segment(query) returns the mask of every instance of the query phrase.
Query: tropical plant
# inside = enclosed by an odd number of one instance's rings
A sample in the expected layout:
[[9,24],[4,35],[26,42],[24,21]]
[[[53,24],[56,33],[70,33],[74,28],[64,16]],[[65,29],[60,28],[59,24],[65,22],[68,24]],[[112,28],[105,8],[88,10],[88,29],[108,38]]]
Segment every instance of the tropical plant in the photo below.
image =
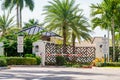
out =
[[3,36],[4,36],[6,32],[10,27],[14,26],[14,16],[12,17],[11,18],[9,13],[6,14],[5,11],[3,15],[0,15],[0,33],[1,31]]
[[108,29],[108,26],[110,28],[112,36],[112,40],[113,52],[113,61],[115,61],[115,33],[116,19],[117,21],[116,15],[120,12],[118,12],[120,8],[119,9],[120,1],[118,0],[103,0],[103,2],[99,4],[95,5],[96,4],[92,4],[91,9],[92,7],[92,16],[95,16],[92,21],[94,24],[93,23],[94,27],[93,28],[97,27],[98,26],[99,26],[104,29]]
[[65,51],[66,49],[66,40],[68,33],[69,27],[72,27],[70,26],[71,20],[75,19],[74,18],[73,14],[80,9],[77,7],[80,5],[75,5],[75,0],[52,0],[54,1],[50,1],[48,6],[45,6],[44,9],[45,12],[43,13],[46,15],[45,20],[46,25],[47,23],[47,28],[50,30],[58,31],[61,35],[62,32],[63,42],[64,49],[63,47],[63,53],[67,52]]
[[18,55],[16,51],[17,51],[17,34],[16,33],[20,30],[18,28],[12,27],[13,28],[9,28],[9,30],[7,30],[5,35],[2,37],[1,36],[1,41],[4,42],[4,52],[5,50],[4,55],[7,56],[17,56]]
[[39,20],[32,19],[31,18],[28,22],[24,23],[24,27],[22,28],[28,28],[32,26],[36,26],[40,25],[38,21]]
[[3,4],[3,8],[6,9],[10,8],[8,9],[12,10],[15,5],[16,7],[17,12],[16,10],[17,13],[17,25],[20,29],[22,26],[22,10],[25,5],[27,6],[25,7],[29,7],[29,8],[32,12],[34,8],[34,4],[33,0],[4,0]]
[[89,26],[89,22],[88,24],[86,17],[85,19],[84,15],[82,15],[82,10],[81,13],[79,15],[75,14],[75,17],[77,17],[73,19],[70,26],[71,26],[71,34],[72,38],[71,36],[72,40],[73,48],[73,54],[75,51],[75,41],[76,39],[80,42],[81,39],[90,40],[91,38],[92,37],[88,34],[92,31],[89,29],[88,30]]

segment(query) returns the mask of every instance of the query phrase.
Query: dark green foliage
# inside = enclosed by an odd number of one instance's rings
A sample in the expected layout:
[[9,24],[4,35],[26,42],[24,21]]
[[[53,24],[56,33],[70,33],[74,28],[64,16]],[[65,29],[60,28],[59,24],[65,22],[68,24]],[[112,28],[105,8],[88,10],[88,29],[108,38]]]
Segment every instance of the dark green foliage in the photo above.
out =
[[103,67],[104,65],[104,63],[99,62],[94,65],[97,67]]
[[28,57],[30,58],[20,57],[9,57],[7,58],[6,58],[8,66],[9,65],[37,65],[37,62],[36,58],[32,58]]
[[37,65],[40,65],[41,61],[41,58],[39,57],[35,57],[37,61]]
[[19,56],[19,54],[17,52],[17,42],[16,41],[12,41],[6,40],[8,41],[4,41],[4,46],[5,56]]
[[[118,62],[118,59],[120,55],[119,52],[120,54],[120,48],[119,47],[115,47],[115,61]],[[112,51],[113,53],[113,49],[114,48],[110,47],[110,51],[109,51],[112,58],[113,55]]]
[[32,57],[36,58],[37,64],[38,65],[40,65],[41,61],[41,58],[40,57],[35,55],[36,54],[25,54],[25,57]]
[[29,54],[27,53],[32,54],[32,41],[33,43],[32,39],[28,38],[25,38],[24,43],[24,51],[23,55],[27,54]]
[[0,67],[7,66],[7,63],[5,59],[1,58],[0,59]]
[[110,63],[106,63],[105,67],[106,66],[115,67],[120,67],[120,62],[112,62]]
[[45,62],[46,65],[56,65],[56,63],[54,62]]
[[102,63],[97,63],[96,66],[99,67],[120,67],[120,62],[107,62],[106,64]]
[[57,56],[56,59],[56,64],[59,66],[61,66],[65,64],[65,58],[62,56]]
[[[15,56],[20,56],[19,52],[18,54],[17,51],[17,36],[22,34],[15,34],[18,33],[19,29],[15,29],[17,28],[13,29],[15,28],[11,29],[8,31],[7,31],[6,35],[2,36],[0,39],[1,42],[4,42],[4,47],[5,51],[4,49],[5,53],[5,56],[9,56],[7,57],[12,56],[14,57]],[[32,46],[33,48],[32,44],[33,42],[39,39],[40,39],[40,35],[38,34],[34,35],[30,35],[32,36],[25,34],[27,33],[22,33],[23,36],[24,34],[24,52],[22,53],[23,57],[25,54],[32,54]]]
[[[15,40],[4,40],[4,45],[5,49],[4,47],[5,51],[5,56],[20,56],[20,55],[17,51],[17,39]],[[31,39],[27,38],[25,38],[24,43],[24,53],[22,53],[23,57],[24,55],[30,53],[28,54],[32,54],[32,43],[33,41]]]
[[25,57],[35,57],[35,54],[25,54],[24,58]]

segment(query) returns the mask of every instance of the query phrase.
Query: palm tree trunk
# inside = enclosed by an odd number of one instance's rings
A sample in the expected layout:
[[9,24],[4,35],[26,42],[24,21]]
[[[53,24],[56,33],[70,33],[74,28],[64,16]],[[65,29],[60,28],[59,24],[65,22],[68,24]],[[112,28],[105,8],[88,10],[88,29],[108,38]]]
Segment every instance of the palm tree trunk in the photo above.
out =
[[3,29],[2,34],[2,36],[4,36],[6,31],[6,29]]
[[112,25],[112,41],[113,53],[113,61],[115,61],[115,38],[114,25],[114,19],[112,17],[111,27]]
[[73,50],[73,54],[75,54],[75,36],[73,32],[72,35],[72,42]]
[[64,25],[63,27],[63,54],[67,53],[66,52],[66,29]]
[[20,28],[19,23],[19,7],[17,3],[17,27]]
[[20,28],[22,28],[22,10],[20,8]]

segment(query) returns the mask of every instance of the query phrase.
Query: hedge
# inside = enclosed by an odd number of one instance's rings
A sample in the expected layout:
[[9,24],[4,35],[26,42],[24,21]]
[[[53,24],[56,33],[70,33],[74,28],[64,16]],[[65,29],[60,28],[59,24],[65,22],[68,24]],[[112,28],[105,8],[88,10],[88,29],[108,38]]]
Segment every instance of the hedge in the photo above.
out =
[[0,59],[0,67],[7,66],[7,63],[5,59],[1,58]]
[[7,57],[6,60],[8,65],[37,65],[38,63],[37,64],[37,59],[36,58],[26,57]]
[[120,67],[120,62],[113,62],[101,63],[100,62],[96,63],[96,66],[99,67]]
[[37,61],[37,65],[40,65],[41,61],[41,58],[39,57],[35,57]]
[[35,57],[35,54],[25,54],[24,58],[25,57]]

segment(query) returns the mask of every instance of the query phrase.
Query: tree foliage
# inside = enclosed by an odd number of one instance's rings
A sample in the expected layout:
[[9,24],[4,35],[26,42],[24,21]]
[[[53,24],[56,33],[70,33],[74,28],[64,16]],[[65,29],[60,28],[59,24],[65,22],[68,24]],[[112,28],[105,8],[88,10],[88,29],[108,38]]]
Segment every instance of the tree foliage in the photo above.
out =
[[4,0],[2,5],[3,7],[3,9],[7,9],[12,10],[16,5],[17,19],[17,25],[20,29],[22,26],[22,9],[25,7],[29,7],[29,8],[32,12],[34,8],[34,4],[33,0]]
[[112,35],[112,39],[113,53],[113,61],[115,61],[115,36],[116,28],[119,28],[120,23],[119,25],[119,20],[118,16],[120,12],[120,0],[103,0],[103,2],[99,4],[95,4],[97,5],[93,4],[91,6],[92,10],[91,14],[93,17],[92,21],[93,25],[93,29],[98,26],[99,26],[103,29],[110,29]]
[[6,14],[5,11],[3,15],[0,15],[0,32],[2,32],[3,37],[6,33],[6,32],[9,28],[14,26],[14,16],[12,17],[11,18],[9,13]]

